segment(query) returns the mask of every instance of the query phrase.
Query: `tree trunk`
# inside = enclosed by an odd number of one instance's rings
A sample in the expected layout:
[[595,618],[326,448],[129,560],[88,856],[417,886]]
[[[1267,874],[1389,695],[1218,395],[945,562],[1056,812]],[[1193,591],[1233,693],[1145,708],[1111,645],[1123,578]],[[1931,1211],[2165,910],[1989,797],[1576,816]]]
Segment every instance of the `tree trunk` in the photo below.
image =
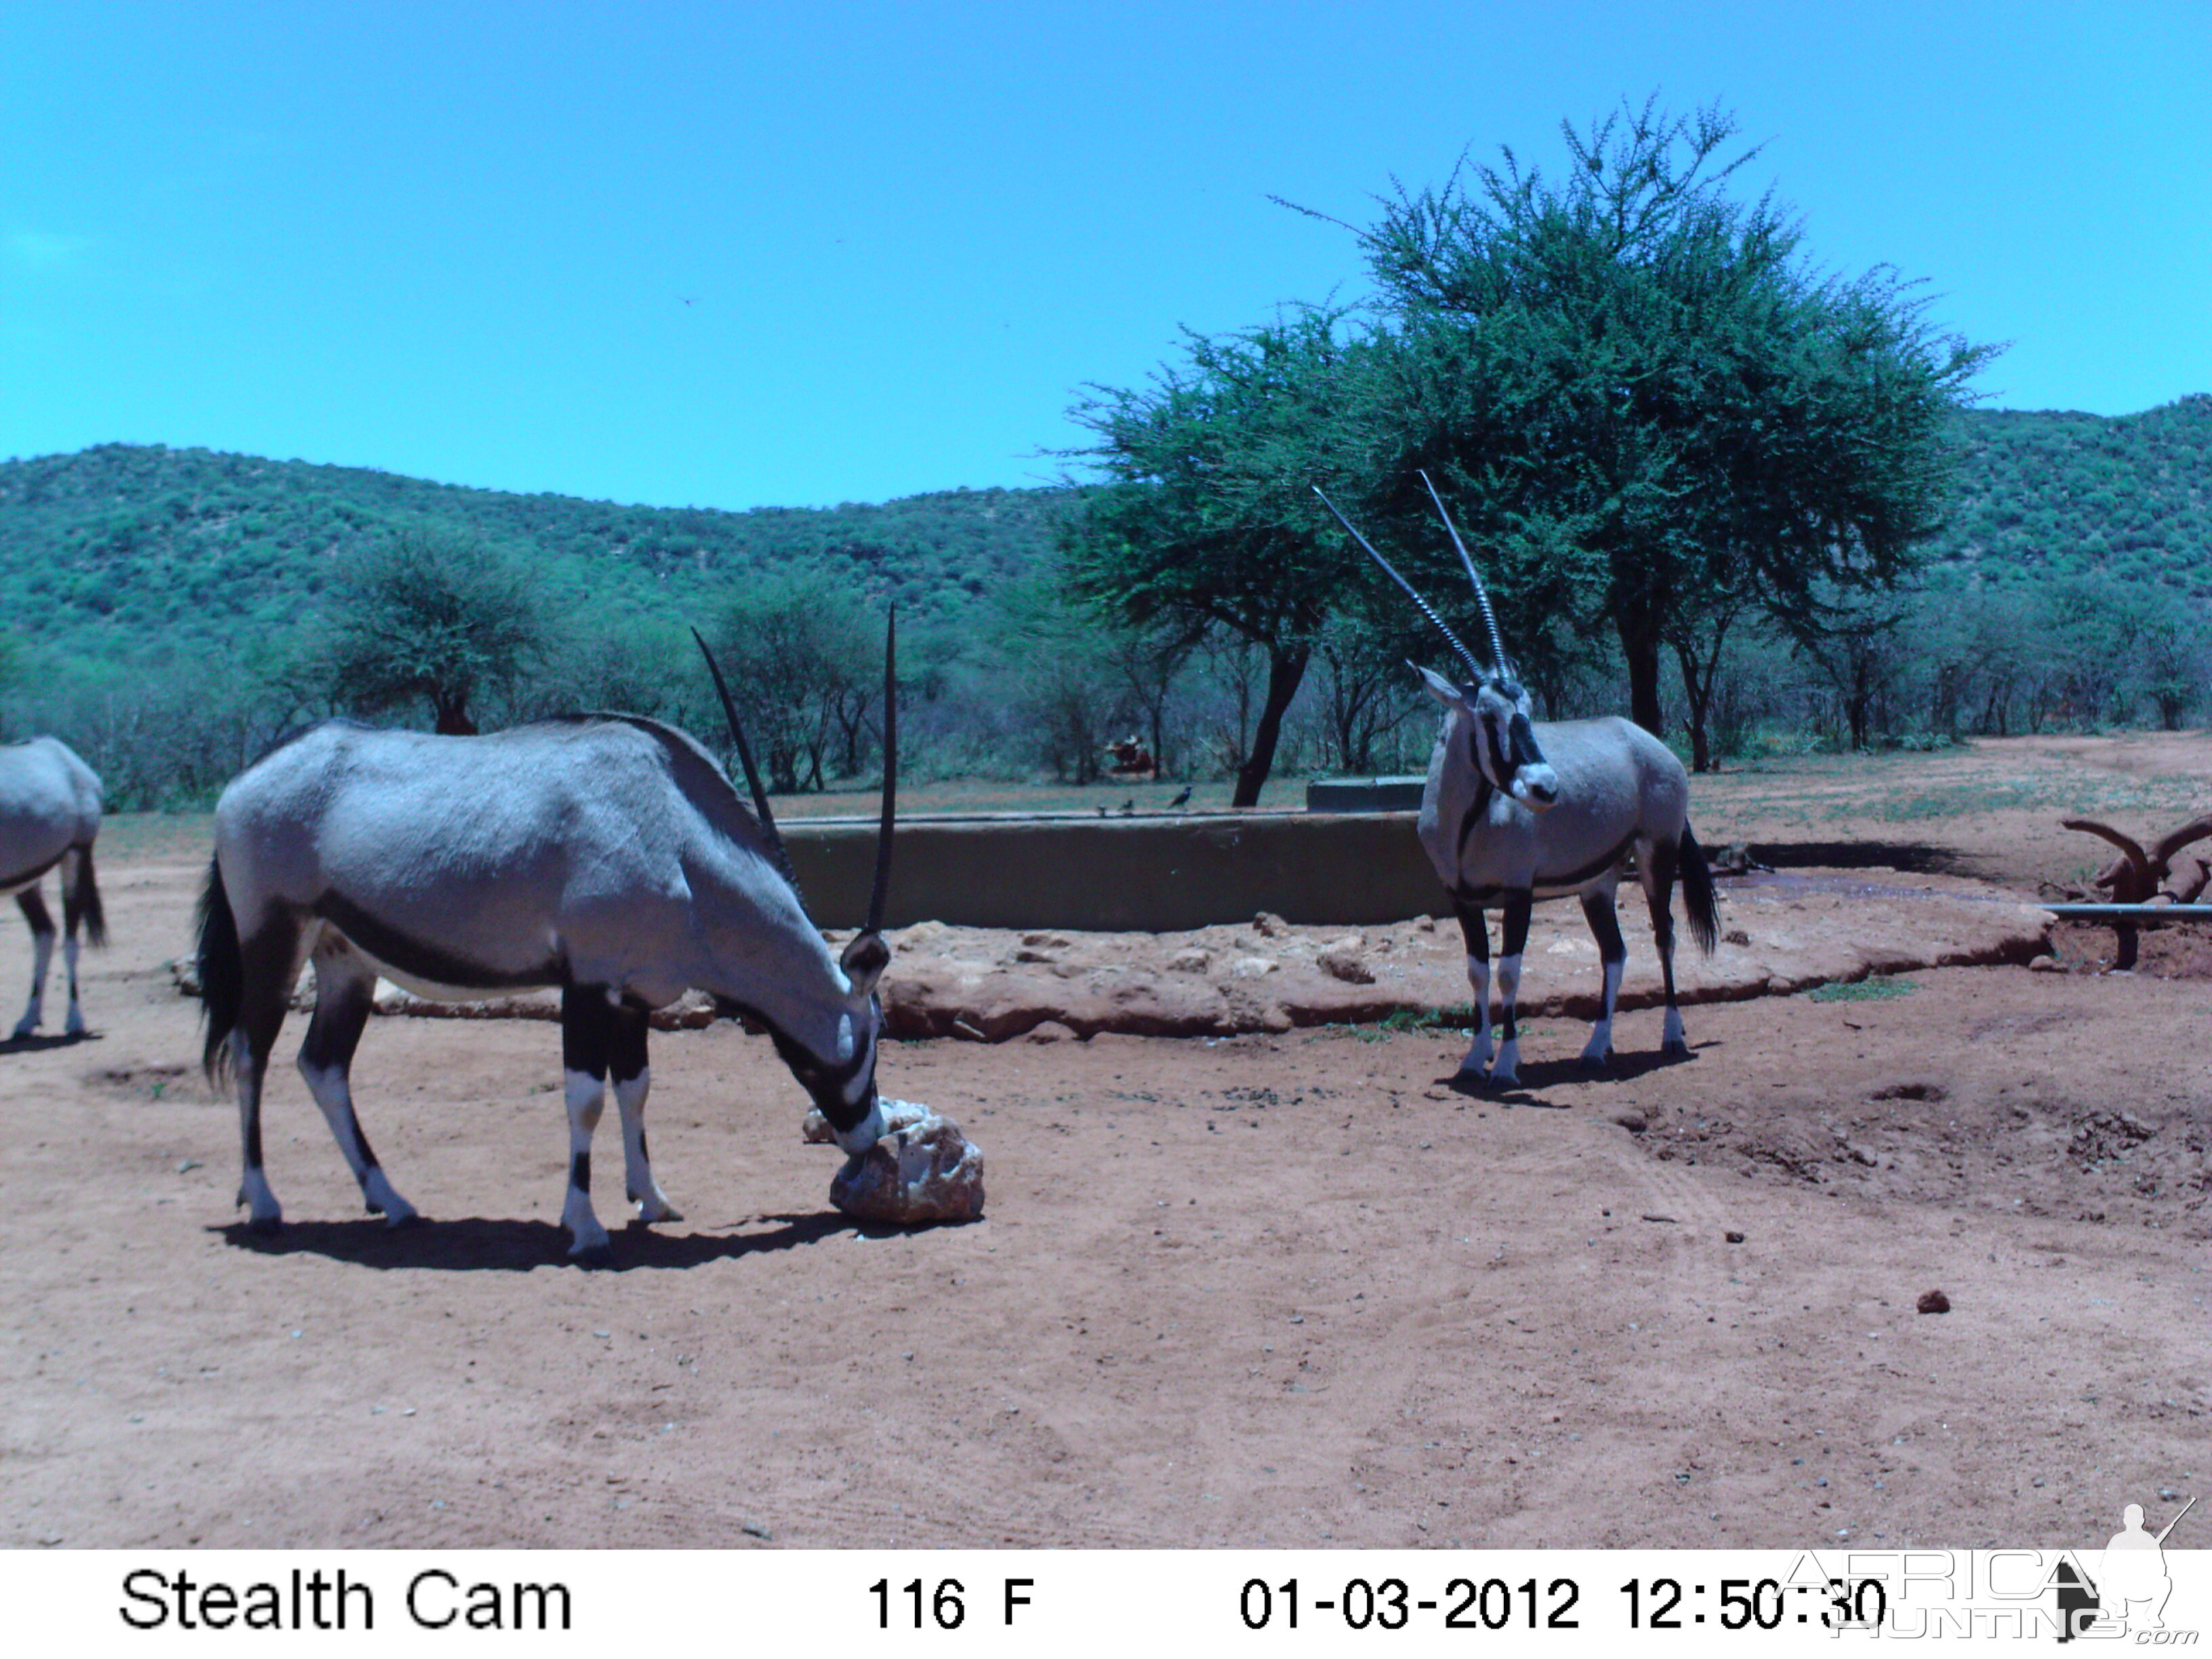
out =
[[1635,723],[1664,742],[1663,717],[1661,699],[1661,676],[1660,641],[1656,633],[1633,629],[1626,618],[1617,624],[1629,674],[1631,695],[1631,717]]
[[1686,696],[1686,725],[1691,742],[1693,773],[1704,774],[1713,770],[1709,733],[1709,713],[1712,687],[1717,672],[1717,657],[1708,672],[1701,677],[1693,653],[1678,642],[1675,647]]
[[434,694],[434,732],[441,735],[464,736],[477,736],[480,730],[465,708],[466,691],[455,694]]
[[1310,657],[1310,647],[1304,644],[1271,648],[1266,697],[1254,736],[1251,750],[1239,770],[1231,807],[1256,806],[1262,788],[1271,771],[1279,741],[1281,721],[1301,683]]
[[1693,773],[1705,774],[1717,769],[1711,743],[1711,713],[1716,698],[1720,668],[1723,661],[1726,636],[1739,612],[1739,606],[1727,604],[1714,613],[1708,649],[1701,654],[1698,641],[1688,632],[1677,633],[1671,641],[1680,666],[1686,705],[1686,724],[1692,742]]

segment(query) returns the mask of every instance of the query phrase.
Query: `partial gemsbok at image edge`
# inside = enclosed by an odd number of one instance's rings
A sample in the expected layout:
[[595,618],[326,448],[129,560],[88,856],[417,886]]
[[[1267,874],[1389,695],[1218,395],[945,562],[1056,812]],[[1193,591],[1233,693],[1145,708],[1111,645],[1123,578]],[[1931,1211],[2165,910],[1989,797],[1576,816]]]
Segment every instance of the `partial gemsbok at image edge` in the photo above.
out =
[[[1421,477],[1473,585],[1490,640],[1493,664],[1485,668],[1419,594],[1316,488],[1328,511],[1442,633],[1473,676],[1464,685],[1417,665],[1426,687],[1448,712],[1430,763],[1417,833],[1451,900],[1464,935],[1477,1029],[1459,1073],[1506,1086],[1519,1080],[1516,1004],[1534,900],[1577,896],[1599,947],[1602,969],[1602,1006],[1581,1060],[1601,1066],[1613,1054],[1612,1024],[1626,953],[1615,913],[1615,890],[1632,852],[1647,897],[1664,984],[1663,1053],[1687,1052],[1674,975],[1671,895],[1679,872],[1690,929],[1705,954],[1715,949],[1718,923],[1711,869],[1687,823],[1688,776],[1679,759],[1656,737],[1620,717],[1538,724],[1504,647],[1480,576],[1426,474]],[[1503,941],[1497,972],[1501,1036],[1492,1064],[1486,904],[1503,908]]]
[[57,933],[39,888],[45,873],[58,866],[69,996],[64,1035],[79,1036],[87,1030],[79,1003],[77,976],[80,927],[94,945],[105,945],[105,920],[94,872],[93,848],[101,815],[100,781],[75,752],[54,737],[41,736],[0,746],[0,896],[14,896],[33,933],[33,965],[28,1004],[9,1040],[28,1038],[42,1024],[45,988]]
[[283,740],[228,786],[216,807],[216,848],[200,905],[198,958],[207,1025],[204,1060],[211,1081],[235,1078],[244,1170],[238,1198],[256,1232],[277,1229],[282,1213],[264,1170],[260,1112],[264,1073],[303,961],[315,964],[316,1004],[297,1063],[373,1212],[399,1226],[416,1218],[378,1164],[356,1116],[348,1073],[380,975],[427,996],[463,1000],[550,986],[562,990],[562,1042],[571,1154],[562,1218],[577,1261],[606,1266],[612,1250],[590,1200],[592,1142],[611,1075],[622,1129],[629,1194],[644,1223],[681,1219],[654,1180],[644,1129],[648,1014],[695,988],[763,1027],[848,1154],[866,1152],[884,1132],[875,1080],[881,1015],[874,988],[890,957],[881,930],[896,812],[895,617],[887,634],[884,799],[875,883],[867,925],[835,959],[806,913],[718,665],[706,653],[754,799],[750,812],[719,764],[685,732],[641,717],[592,714],[549,720],[489,736],[445,737],[330,721]]

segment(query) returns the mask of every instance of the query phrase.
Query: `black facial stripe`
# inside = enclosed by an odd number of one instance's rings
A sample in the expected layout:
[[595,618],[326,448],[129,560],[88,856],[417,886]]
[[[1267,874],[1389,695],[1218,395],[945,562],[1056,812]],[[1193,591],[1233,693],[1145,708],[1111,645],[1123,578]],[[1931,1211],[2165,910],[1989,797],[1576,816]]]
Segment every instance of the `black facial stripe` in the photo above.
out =
[[1490,775],[1492,781],[1501,789],[1508,788],[1515,772],[1515,763],[1510,759],[1500,737],[1498,723],[1493,719],[1486,719],[1482,724],[1491,760]]
[[[823,1060],[754,1007],[718,997],[718,1006],[731,1009],[767,1030],[779,1054],[833,1127],[842,1132],[858,1127],[875,1098],[872,1077],[881,1022],[879,1007],[872,1001],[871,1009],[876,1017],[856,1046],[854,1054],[846,1061]],[[870,1083],[857,1103],[848,1105],[844,1097],[846,1083],[865,1073]]]
[[1526,714],[1516,711],[1511,718],[1509,728],[1516,766],[1547,764],[1545,758],[1534,737],[1531,722]]
[[416,939],[382,921],[334,890],[325,894],[313,907],[315,914],[331,921],[369,955],[409,975],[435,984],[470,989],[514,989],[567,984],[568,973],[565,961],[555,957],[532,968],[516,969],[496,969],[474,963]]

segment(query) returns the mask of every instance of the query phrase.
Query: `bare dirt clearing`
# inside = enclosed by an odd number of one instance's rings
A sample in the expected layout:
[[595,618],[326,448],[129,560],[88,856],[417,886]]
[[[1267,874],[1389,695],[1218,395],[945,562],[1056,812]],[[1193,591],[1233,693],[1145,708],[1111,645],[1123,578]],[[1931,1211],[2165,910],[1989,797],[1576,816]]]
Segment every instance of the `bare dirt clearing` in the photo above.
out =
[[[1214,1037],[1074,1036],[1061,1023],[998,1045],[945,1040],[889,1047],[883,1085],[955,1116],[988,1158],[988,1218],[975,1225],[891,1235],[854,1226],[827,1203],[836,1154],[799,1141],[803,1098],[763,1042],[726,1025],[656,1036],[653,1130],[661,1179],[688,1221],[616,1237],[622,1271],[589,1275],[562,1265],[558,1036],[537,1021],[375,1021],[356,1071],[364,1124],[428,1227],[392,1234],[368,1218],[295,1073],[272,1070],[269,1167],[291,1223],[269,1244],[235,1225],[235,1113],[198,1081],[194,1012],[169,981],[207,845],[198,820],[118,822],[100,843],[112,949],[85,958],[89,1040],[1,1049],[0,1541],[16,1546],[1526,1545],[2075,1544],[2108,1535],[2118,1505],[2205,1476],[2208,1016],[2202,939],[2179,928],[2144,936],[2144,973],[2094,975],[2109,930],[2063,930],[2067,974],[2002,966],[1911,971],[1838,1000],[1773,994],[1690,1008],[1691,1060],[1658,1065],[1656,1012],[1625,1014],[1610,1076],[1579,1073],[1580,1023],[1548,1014],[1524,1026],[1524,1087],[1497,1098],[1454,1093],[1457,1033],[1323,1025]],[[2016,740],[1936,756],[1793,763],[1696,784],[1700,837],[1748,841],[1785,876],[1898,888],[2082,879],[2104,849],[2055,827],[2062,811],[2163,825],[2212,800],[2212,745],[2189,737]],[[0,927],[0,994],[21,995],[27,939]],[[1571,990],[1565,952],[1531,957],[1530,996]],[[1098,945],[1027,946],[1065,962]]]

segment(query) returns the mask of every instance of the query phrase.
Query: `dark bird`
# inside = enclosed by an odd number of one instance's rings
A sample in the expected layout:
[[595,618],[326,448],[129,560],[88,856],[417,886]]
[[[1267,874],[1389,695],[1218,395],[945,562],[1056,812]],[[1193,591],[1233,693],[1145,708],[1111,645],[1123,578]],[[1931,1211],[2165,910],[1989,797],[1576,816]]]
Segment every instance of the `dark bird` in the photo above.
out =
[[1119,810],[1122,815],[1130,815],[1133,813],[1134,808],[1133,798],[1125,799]]
[[1187,785],[1167,803],[1171,809],[1179,809],[1187,805],[1193,793],[1193,786]]

